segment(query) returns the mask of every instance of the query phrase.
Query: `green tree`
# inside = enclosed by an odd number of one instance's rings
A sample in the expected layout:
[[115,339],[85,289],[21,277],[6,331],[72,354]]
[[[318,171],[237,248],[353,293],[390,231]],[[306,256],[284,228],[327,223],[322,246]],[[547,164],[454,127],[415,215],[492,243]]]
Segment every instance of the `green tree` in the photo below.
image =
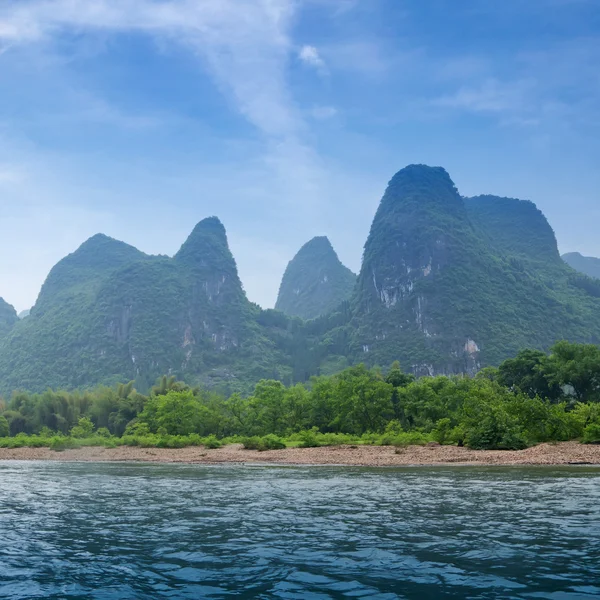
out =
[[139,417],[140,421],[148,423],[151,431],[163,430],[169,435],[188,435],[192,433],[201,433],[207,411],[191,391],[171,391],[165,394],[153,397],[149,400]]
[[600,402],[600,347],[590,344],[577,344],[561,341],[553,346],[550,355],[545,364],[545,374],[551,385],[567,386],[571,387],[577,400],[587,402]]
[[7,437],[9,436],[10,431],[8,422],[4,415],[0,415],[0,438]]
[[337,430],[361,434],[367,432],[379,432],[383,431],[387,422],[394,417],[392,401],[393,386],[383,380],[378,372],[366,368],[364,363],[345,370],[335,377],[336,385],[334,396],[335,411],[336,413],[334,421]]
[[540,397],[555,401],[563,395],[560,385],[556,381],[552,381],[547,377],[548,359],[546,353],[536,350],[526,349],[519,352],[516,357],[503,362],[498,369],[499,381],[502,385],[517,392],[522,392],[531,398]]
[[78,425],[71,429],[71,436],[77,438],[86,438],[92,435],[94,430],[94,426],[91,420],[87,417],[83,417],[78,420]]

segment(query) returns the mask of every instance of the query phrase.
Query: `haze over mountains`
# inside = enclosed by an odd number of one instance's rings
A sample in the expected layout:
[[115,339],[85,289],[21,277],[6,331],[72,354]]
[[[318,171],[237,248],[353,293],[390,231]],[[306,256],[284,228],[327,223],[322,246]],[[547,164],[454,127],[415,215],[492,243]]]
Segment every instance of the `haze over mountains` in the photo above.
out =
[[561,259],[551,226],[532,202],[491,196],[461,198],[447,172],[438,166],[410,165],[396,174],[389,183],[373,221],[358,278],[342,265],[326,237],[313,238],[298,251],[283,276],[276,310],[263,310],[246,298],[222,223],[215,216],[200,221],[174,257],[148,256],[127,244],[96,234],[52,269],[28,318],[19,321],[12,307],[0,302],[0,390],[5,393],[18,388],[38,391],[50,387],[81,387],[134,379],[138,388],[145,389],[165,372],[189,381],[232,391],[247,391],[259,378],[277,378],[291,384],[319,373],[330,373],[356,362],[386,366],[399,359],[404,369],[418,374],[473,373],[483,366],[496,364],[524,347],[547,348],[558,339],[596,343],[600,342],[600,282],[572,269]]
[[327,237],[315,237],[303,246],[288,265],[283,276],[275,308],[291,316],[296,316],[306,319],[312,319],[327,313],[338,307],[341,302],[350,299],[356,280],[356,275],[341,263],[330,242]]
[[593,257],[586,257],[577,252],[563,254],[562,258],[568,265],[580,272],[595,278],[600,279],[600,259]]

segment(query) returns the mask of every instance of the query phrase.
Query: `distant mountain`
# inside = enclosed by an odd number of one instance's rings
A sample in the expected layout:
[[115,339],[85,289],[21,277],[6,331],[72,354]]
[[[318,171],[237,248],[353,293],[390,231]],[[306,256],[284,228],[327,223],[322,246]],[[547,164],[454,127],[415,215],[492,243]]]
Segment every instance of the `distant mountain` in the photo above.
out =
[[246,298],[222,223],[214,216],[199,222],[175,257],[148,256],[133,247],[103,235],[94,236],[52,269],[28,318],[19,321],[13,308],[0,301],[0,394],[21,388],[38,391],[51,387],[84,387],[134,379],[137,389],[146,390],[161,374],[172,374],[184,380],[229,392],[248,392],[260,378],[277,378],[289,383],[306,380],[313,375],[331,373],[358,362],[385,367],[396,360],[415,374],[475,373],[482,366],[495,365],[524,348],[549,348],[557,339],[600,343],[600,281],[574,270],[560,258],[553,230],[533,202],[492,196],[461,197],[447,172],[441,167],[410,165],[392,177],[374,218],[364,249],[362,266],[357,279],[340,261],[326,237],[310,240],[290,262],[283,278],[276,310],[263,310]]
[[332,311],[342,302],[350,298],[356,281],[356,275],[341,263],[328,238],[323,236],[313,238],[303,246],[289,263],[282,279],[275,308],[291,316],[296,316],[305,319],[312,319]]
[[17,314],[14,308],[0,297],[0,339],[7,335],[14,326],[18,320]]
[[600,308],[598,290],[572,277],[572,272],[560,260],[553,231],[539,210],[531,202],[486,196],[466,200],[461,198],[445,169],[412,164],[395,175],[390,182],[375,216],[366,245],[353,304],[354,315],[350,327],[353,360],[385,365],[397,359],[417,374],[474,372],[483,365],[496,364],[525,347],[545,348],[561,338],[596,342],[600,340],[600,324],[596,317]]
[[26,309],[17,314],[19,319],[23,319],[30,315],[30,311],[31,313],[30,309]]
[[600,259],[598,258],[584,256],[576,252],[563,254],[562,258],[566,263],[574,269],[590,277],[600,279]]
[[4,389],[24,388],[38,391],[49,387],[77,387],[135,379],[139,388],[148,388],[160,374],[170,373],[209,385],[223,385],[232,390],[245,389],[249,382],[265,377],[290,377],[291,367],[268,336],[273,328],[259,326],[260,308],[248,301],[240,283],[235,262],[228,247],[225,229],[217,218],[208,218],[199,223],[174,258],[148,256],[128,245],[102,235],[94,236],[52,269],[28,318],[19,322],[0,345],[0,380]]

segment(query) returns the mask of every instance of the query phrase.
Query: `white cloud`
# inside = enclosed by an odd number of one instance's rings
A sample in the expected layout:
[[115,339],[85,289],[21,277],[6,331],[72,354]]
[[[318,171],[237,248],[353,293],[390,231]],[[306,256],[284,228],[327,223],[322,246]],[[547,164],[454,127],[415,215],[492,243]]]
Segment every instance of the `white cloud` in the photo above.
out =
[[322,73],[326,73],[327,69],[325,61],[321,57],[317,48],[313,46],[309,45],[303,45],[298,54],[298,58],[304,63],[316,69]]
[[[286,71],[293,48],[289,35],[298,1],[293,0],[106,0],[6,0],[0,3],[0,46],[16,51],[27,45],[41,56],[58,50],[62,34],[77,34],[89,38],[128,33],[145,34],[162,47],[177,45],[197,56],[231,105],[263,134],[262,146],[252,156],[257,175],[250,180],[227,165],[226,173],[206,196],[214,198],[256,198],[257,216],[269,211],[280,212],[279,217],[295,220],[317,215],[324,198],[320,190],[323,173],[318,156],[305,141],[306,124],[288,89]],[[25,140],[26,150],[21,158],[34,181],[45,181],[42,189],[25,182],[4,191],[3,202],[12,207],[35,198],[26,211],[13,217],[14,231],[0,246],[0,257],[15,256],[14,263],[0,265],[2,291],[22,309],[28,306],[51,264],[90,235],[101,229],[119,236],[112,220],[120,209],[114,206],[100,219],[88,205],[93,204],[88,195],[68,183],[75,176],[86,185],[87,174],[65,155],[56,159],[60,164],[51,183],[43,176],[46,151]],[[65,90],[78,110],[71,117],[127,129],[153,129],[159,119],[131,114],[80,90]],[[150,173],[132,186],[161,188],[167,184],[158,173]],[[118,189],[126,184],[122,181],[94,193],[99,201],[122,196]],[[36,225],[53,214],[52,238],[65,241],[52,244]],[[34,241],[26,252],[15,237],[31,230]],[[191,220],[213,214],[215,209],[197,205]],[[0,177],[12,184],[19,167],[15,164]],[[73,224],[61,218],[72,211],[76,217],[76,236],[71,235]],[[56,204],[56,197],[63,198],[64,211]],[[253,251],[250,246],[245,252],[252,262]],[[238,195],[230,193],[237,184],[241,186]],[[10,147],[1,153],[10,157]],[[264,294],[255,299],[265,302]],[[16,252],[11,253],[10,247],[15,244]],[[205,178],[209,169],[201,169]]]
[[478,85],[461,87],[457,92],[440,97],[433,102],[436,106],[479,112],[490,112],[495,113],[518,112],[530,109],[528,93],[532,85],[526,81],[503,83],[495,79],[491,78]]
[[311,109],[310,113],[313,118],[319,120],[324,120],[332,118],[337,115],[338,112],[336,108],[332,106],[316,106]]
[[296,3],[292,0],[257,0],[245,2],[234,0],[118,0],[19,0],[1,4],[0,10],[0,41],[12,44],[41,43],[50,41],[62,32],[141,32],[162,40],[183,45],[202,57],[222,90],[231,97],[237,109],[251,122],[267,135],[282,136],[295,134],[300,126],[298,117],[288,94],[285,83],[285,68],[291,46],[288,34]]

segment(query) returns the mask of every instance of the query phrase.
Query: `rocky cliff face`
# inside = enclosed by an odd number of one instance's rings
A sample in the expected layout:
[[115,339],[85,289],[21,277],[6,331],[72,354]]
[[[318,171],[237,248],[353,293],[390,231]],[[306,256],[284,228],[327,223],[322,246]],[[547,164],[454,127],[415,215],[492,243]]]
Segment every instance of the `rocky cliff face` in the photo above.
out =
[[482,244],[469,221],[463,201],[445,170],[421,165],[412,165],[397,173],[390,182],[377,211],[366,244],[354,302],[355,319],[353,323],[357,328],[358,353],[362,352],[365,360],[386,364],[399,357],[406,367],[421,375],[442,371],[475,371],[480,365],[480,343],[476,328],[466,313],[450,322],[444,316],[452,314],[451,304],[464,302],[468,298],[460,298],[460,289],[452,289],[458,283],[466,294],[471,278],[467,273],[481,257],[480,248]]
[[354,316],[352,321],[353,357],[374,364],[388,364],[397,359],[417,374],[474,372],[482,366],[497,363],[524,347],[548,347],[554,340],[564,338],[586,340],[598,339],[598,327],[588,312],[599,301],[573,282],[559,259],[555,237],[545,219],[532,203],[517,200],[488,197],[465,200],[461,198],[447,173],[441,168],[413,165],[397,173],[390,182],[377,212],[365,247],[363,263],[353,303]]
[[17,323],[18,319],[17,313],[13,307],[1,298],[0,299],[0,338],[3,338],[14,326]]
[[598,258],[584,256],[576,252],[574,253],[568,253],[563,255],[562,258],[564,262],[577,271],[583,274],[596,279],[600,279],[600,259]]
[[304,245],[290,262],[287,267],[281,283],[275,308],[291,316],[295,316],[305,319],[312,319],[330,312],[337,308],[342,302],[350,298],[356,281],[356,276],[346,267],[341,262],[327,237],[315,237]]

